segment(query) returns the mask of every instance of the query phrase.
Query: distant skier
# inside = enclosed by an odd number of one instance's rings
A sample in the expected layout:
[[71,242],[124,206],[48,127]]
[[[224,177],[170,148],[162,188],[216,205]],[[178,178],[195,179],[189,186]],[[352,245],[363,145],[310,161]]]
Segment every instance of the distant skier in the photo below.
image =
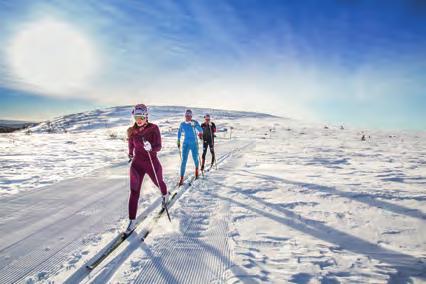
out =
[[203,149],[202,158],[201,171],[203,171],[204,170],[206,154],[207,152],[207,148],[209,147],[212,159],[211,160],[211,165],[212,167],[215,162],[214,139],[216,130],[216,126],[215,123],[211,122],[211,119],[210,114],[205,114],[204,118],[205,120],[201,125],[202,130],[203,128],[203,133],[200,133],[199,136],[203,141]]
[[195,165],[195,177],[198,178],[199,173],[198,171],[199,167],[199,163],[198,142],[196,132],[203,133],[203,130],[200,125],[197,121],[192,119],[192,112],[189,108],[185,113],[185,121],[181,123],[178,132],[178,136],[177,145],[179,149],[181,146],[181,137],[183,132],[184,138],[182,149],[182,159],[180,171],[180,178],[179,185],[180,187],[183,183],[189,151],[191,151],[193,160]]
[[129,224],[125,233],[130,234],[135,228],[135,220],[137,213],[138,203],[141,187],[145,174],[147,174],[156,186],[160,188],[163,199],[163,203],[167,203],[168,199],[168,193],[166,184],[163,180],[162,167],[157,157],[157,153],[162,147],[160,130],[157,125],[148,122],[148,111],[146,106],[142,104],[138,104],[133,109],[132,114],[135,121],[134,125],[127,130],[128,138],[128,154],[129,158],[132,162],[130,169],[130,183],[129,214]]

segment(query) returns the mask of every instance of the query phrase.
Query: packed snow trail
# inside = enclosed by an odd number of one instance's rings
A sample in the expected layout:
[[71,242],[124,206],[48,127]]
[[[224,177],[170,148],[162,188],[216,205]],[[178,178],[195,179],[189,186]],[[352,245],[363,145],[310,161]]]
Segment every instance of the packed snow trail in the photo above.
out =
[[[18,196],[7,197],[0,200],[0,215],[5,217],[1,219],[0,230],[8,233],[3,235],[0,244],[0,283],[8,283],[25,282],[28,277],[42,280],[53,276],[64,269],[70,270],[93,253],[89,250],[81,250],[84,245],[101,246],[107,241],[108,237],[101,241],[100,234],[106,232],[114,232],[122,229],[123,222],[127,217],[128,183],[128,164],[124,162],[115,166],[98,170],[86,177],[67,180],[34,192],[23,193]],[[165,170],[167,174],[166,182],[171,189],[177,181],[176,169],[178,165],[176,150],[171,153],[164,153],[160,159],[166,165]],[[146,181],[141,195],[140,206],[140,214],[159,194],[153,184]],[[225,141],[221,146],[222,151],[227,151],[235,145],[234,141]]]
[[[79,180],[70,180],[31,194],[25,195],[9,200],[2,200],[1,211],[1,216],[8,216],[7,222],[1,223],[1,230],[8,233],[2,236],[0,282],[9,283],[19,281],[28,274],[35,271],[51,271],[56,264],[65,262],[68,253],[81,245],[81,237],[93,231],[99,230],[103,227],[109,227],[118,222],[123,213],[125,201],[124,183],[120,180],[101,180],[94,178],[86,178]],[[98,190],[93,190],[95,184]],[[104,208],[111,208],[105,211]]]
[[[84,277],[89,276],[86,280],[97,283],[104,283],[108,281],[111,276],[132,251],[138,248],[142,241],[141,239],[149,232],[148,239],[145,238],[145,241],[149,240],[152,233],[156,233],[157,229],[161,231],[161,227],[156,220],[154,224],[150,221],[154,221],[157,216],[155,213],[152,219],[147,219],[145,223],[140,224],[136,229],[126,240],[123,244],[119,247],[106,259],[102,263],[99,268],[96,268],[92,271],[82,268],[77,271],[65,281],[68,283],[84,282]],[[247,148],[250,143],[239,141],[228,142],[228,145],[224,145],[223,149],[229,149],[217,159],[217,163],[220,165],[233,157],[237,153]],[[177,190],[177,195],[171,204],[169,209],[170,211],[174,210],[175,203],[179,205],[181,196],[192,195],[194,190],[196,191],[200,182],[205,179],[200,177],[200,179],[192,182],[192,184],[186,184]],[[210,170],[214,170],[214,168],[206,171],[206,175],[210,174]],[[185,192],[189,191],[188,194]]]

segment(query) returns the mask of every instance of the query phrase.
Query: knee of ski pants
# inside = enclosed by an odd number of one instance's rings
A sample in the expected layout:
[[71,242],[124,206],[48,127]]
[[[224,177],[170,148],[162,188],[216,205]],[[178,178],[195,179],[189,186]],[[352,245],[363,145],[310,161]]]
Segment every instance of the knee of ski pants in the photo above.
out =
[[182,157],[180,173],[181,176],[184,176],[185,171],[188,157],[189,151],[189,145],[185,143],[184,143],[182,147]]
[[193,143],[190,147],[191,152],[194,158],[196,156],[198,160],[198,145],[194,143],[194,145]]
[[184,143],[182,147],[182,158],[185,159],[186,159],[188,154],[189,154],[190,146],[190,144]]
[[203,151],[203,154],[207,152],[207,147],[209,146],[203,146],[202,153]]
[[[161,164],[159,160],[154,158],[153,163],[156,176],[155,178],[155,176],[153,172],[151,175],[153,179],[152,180],[156,186],[158,186],[163,195],[167,193],[167,186],[164,181],[163,177],[163,173]],[[157,184],[156,178],[159,178],[158,179],[159,184]]]
[[196,167],[198,167],[198,145],[194,143],[187,143],[189,144],[184,144],[182,150],[182,157],[181,172],[181,176],[185,171],[185,169],[189,153],[190,149],[191,151],[193,160]]

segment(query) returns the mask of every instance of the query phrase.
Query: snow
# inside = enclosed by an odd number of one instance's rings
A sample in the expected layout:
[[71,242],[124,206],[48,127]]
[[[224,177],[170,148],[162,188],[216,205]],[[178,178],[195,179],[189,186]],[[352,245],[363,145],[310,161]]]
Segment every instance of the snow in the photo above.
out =
[[[163,216],[143,243],[139,239],[157,210],[159,192],[147,178],[144,182],[138,212],[149,216],[126,241],[91,273],[85,267],[126,225],[128,189],[125,131],[129,123],[129,107],[115,107],[62,117],[33,127],[30,136],[23,132],[0,135],[1,160],[0,199],[0,283],[39,283],[280,283],[424,283],[426,279],[426,211],[426,132],[416,132],[364,130],[318,125],[260,114],[229,111],[194,109],[199,120],[204,112],[210,112],[221,130],[233,128],[231,141],[228,132],[219,133],[216,143],[219,165],[189,187],[180,190],[177,201],[170,210],[172,222]],[[150,119],[161,126],[164,144],[160,157],[169,189],[173,189],[178,177],[179,156],[175,144],[176,129],[186,107],[152,107]],[[192,174],[192,164],[188,162],[188,175]],[[366,141],[361,141],[362,134],[366,134]]]
[[[28,131],[24,131],[0,135],[0,196],[14,194],[55,183],[62,180],[74,177],[82,176],[94,170],[123,161],[123,157],[127,156],[127,144],[123,143],[126,138],[126,129],[131,123],[130,112],[131,106],[125,106],[92,111],[59,117],[50,121],[39,124]],[[175,129],[185,107],[150,107],[151,113],[150,119],[158,123],[163,134],[168,138],[175,137]],[[229,121],[236,117],[240,118],[253,116],[258,114],[239,112],[224,112],[219,110],[195,109],[201,119],[205,112],[210,112],[220,119]]]

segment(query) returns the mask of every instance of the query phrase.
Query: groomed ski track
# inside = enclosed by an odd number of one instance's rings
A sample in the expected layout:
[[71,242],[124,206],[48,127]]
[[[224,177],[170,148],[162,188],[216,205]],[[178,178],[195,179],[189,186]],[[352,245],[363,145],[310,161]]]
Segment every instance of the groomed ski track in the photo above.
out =
[[[0,225],[1,230],[11,233],[2,237],[0,252],[0,283],[27,283],[30,277],[36,277],[38,281],[67,270],[71,271],[66,283],[90,282],[101,283],[107,282],[114,272],[132,251],[141,247],[150,257],[150,261],[146,263],[148,273],[139,276],[135,281],[139,283],[168,282],[179,282],[213,280],[222,277],[224,269],[229,266],[229,248],[227,242],[227,229],[224,221],[213,224],[198,223],[196,219],[206,214],[225,214],[221,220],[227,220],[227,208],[218,208],[216,202],[208,196],[203,195],[203,180],[197,181],[180,192],[178,198],[184,194],[190,193],[178,210],[188,215],[180,226],[185,228],[185,235],[175,239],[173,244],[164,245],[164,240],[155,238],[155,228],[143,244],[138,234],[146,222],[142,223],[138,230],[95,270],[90,273],[81,262],[87,262],[99,252],[109,240],[99,240],[104,232],[111,232],[109,241],[122,229],[120,225],[125,218],[127,210],[128,185],[126,170],[129,166],[123,163],[116,166],[99,170],[83,178],[68,180],[36,191],[2,200],[0,214],[7,217]],[[224,141],[219,147],[218,169],[222,163],[247,146],[247,141]],[[157,199],[158,195],[141,193],[140,214],[148,214],[158,211],[158,206],[150,206]],[[159,267],[165,261],[172,267],[180,267],[180,273],[165,275]],[[176,168],[176,153],[163,153],[160,157],[163,164],[174,163]],[[171,190],[176,180],[174,170],[169,170],[166,181]],[[96,252],[84,250],[85,244],[92,244],[97,242],[102,243]],[[204,272],[188,274],[182,267],[192,268],[199,264]],[[221,257],[210,259],[205,255],[215,254]],[[156,240],[155,247],[150,248],[151,239]],[[176,213],[175,208],[171,208],[172,220]],[[177,257],[180,250],[187,258]],[[200,198],[209,200],[197,202]],[[187,167],[190,173],[191,164]],[[219,265],[214,265],[215,260]]]
[[[138,250],[142,251],[144,255],[143,260],[138,264],[138,268],[141,272],[136,278],[125,280],[134,283],[200,283],[223,282],[226,270],[230,267],[231,260],[228,232],[229,208],[218,203],[218,199],[213,199],[205,185],[209,175],[216,170],[212,167],[211,171],[205,173],[205,179],[201,178],[179,190],[175,204],[169,210],[173,220],[177,215],[181,221],[179,228],[180,233],[175,236],[157,237],[157,233],[161,233],[162,228],[157,224],[144,242],[141,241],[142,232],[146,229],[146,223],[137,228],[133,234],[127,239],[125,244],[119,248],[96,269],[89,274],[86,270],[81,269],[68,279],[66,283],[108,283],[114,275],[132,253]],[[245,142],[217,159],[219,168],[231,158],[252,144]],[[164,226],[169,226],[167,218],[163,215]],[[80,277],[88,275],[84,280]]]

